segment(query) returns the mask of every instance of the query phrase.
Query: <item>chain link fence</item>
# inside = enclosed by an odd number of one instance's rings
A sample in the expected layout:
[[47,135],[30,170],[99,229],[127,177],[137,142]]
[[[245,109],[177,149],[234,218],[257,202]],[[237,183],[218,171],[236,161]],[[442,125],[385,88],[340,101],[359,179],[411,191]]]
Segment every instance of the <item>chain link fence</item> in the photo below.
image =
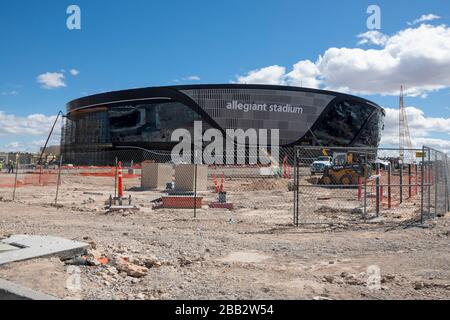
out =
[[[30,164],[28,160],[19,156],[12,162],[12,166],[5,164],[0,175],[0,198],[4,201],[19,201],[32,204],[65,207],[82,211],[107,212],[109,207],[116,205],[127,210],[130,206],[158,210],[169,213],[184,212],[194,217],[210,214],[225,214],[233,224],[243,220],[272,227],[294,225],[323,224],[338,224],[397,223],[422,222],[427,219],[446,214],[449,210],[450,171],[448,155],[428,147],[409,150],[390,149],[314,147],[298,147],[280,148],[277,156],[256,148],[247,150],[239,162],[236,154],[231,158],[240,165],[192,164],[199,156],[191,151],[184,162],[174,161],[170,152],[130,147],[102,152],[100,166],[99,155],[86,152],[71,153],[68,159],[60,158],[41,166]],[[227,157],[226,153],[217,156],[222,160]],[[117,197],[122,200],[113,203]]]
[[[244,220],[272,227],[276,225],[292,225],[293,195],[294,148],[281,148],[278,156],[272,156],[268,151],[255,148],[247,149],[240,160],[237,153],[232,156],[234,164],[196,164],[192,164],[198,156],[193,152],[189,153],[185,162],[173,159],[171,152],[130,147],[112,150],[103,151],[101,155],[87,152],[71,152],[69,158],[62,154],[63,159],[56,159],[55,164],[43,166],[27,165],[20,163],[12,174],[0,174],[0,196],[7,201],[12,200],[41,205],[62,206],[78,210],[86,210],[107,211],[109,197],[116,198],[123,197],[122,206],[126,211],[129,203],[126,199],[131,196],[131,206],[142,208],[150,208],[156,213],[190,214],[193,218],[201,215],[214,214],[224,215],[232,224]],[[223,153],[220,158],[225,161],[229,154]],[[119,194],[119,189],[123,190],[123,194]],[[118,184],[122,180],[122,188]]]
[[421,222],[428,218],[446,214],[449,209],[449,172],[448,157],[443,153],[428,147],[406,150],[383,148],[374,149],[369,148],[296,147],[294,224],[322,224],[390,222],[394,223]]

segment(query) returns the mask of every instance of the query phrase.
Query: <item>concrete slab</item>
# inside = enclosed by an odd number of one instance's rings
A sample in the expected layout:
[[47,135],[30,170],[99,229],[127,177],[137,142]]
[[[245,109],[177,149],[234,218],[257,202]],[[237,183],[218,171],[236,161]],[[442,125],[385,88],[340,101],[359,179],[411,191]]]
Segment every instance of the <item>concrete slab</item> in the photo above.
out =
[[20,235],[14,235],[6,239],[0,241],[1,244],[9,245],[21,248],[20,249],[0,252],[0,265],[1,265],[13,262],[26,260],[40,257],[57,256],[63,259],[69,258],[75,255],[83,254],[89,246],[89,244],[81,242],[66,239],[58,237],[46,236]]
[[8,245],[10,244],[6,244],[0,243],[0,253],[8,251],[15,250],[19,249],[19,247]]
[[0,300],[59,300],[58,298],[39,292],[30,289],[11,282],[0,279]]

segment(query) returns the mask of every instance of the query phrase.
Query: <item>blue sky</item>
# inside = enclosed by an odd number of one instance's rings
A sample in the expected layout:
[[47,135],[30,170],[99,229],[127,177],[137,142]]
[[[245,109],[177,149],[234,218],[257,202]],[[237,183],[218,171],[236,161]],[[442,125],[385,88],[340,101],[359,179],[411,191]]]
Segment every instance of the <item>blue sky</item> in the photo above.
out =
[[[10,1],[0,0],[0,35],[1,43],[0,74],[0,127],[0,150],[11,148],[34,149],[45,136],[43,128],[48,128],[51,118],[71,99],[100,92],[137,87],[199,83],[229,83],[268,66],[283,66],[288,74],[297,62],[305,60],[314,62],[330,48],[359,48],[363,50],[381,50],[380,46],[372,44],[358,45],[358,35],[367,32],[367,7],[374,3],[382,9],[380,34],[392,36],[408,28],[418,29],[423,22],[434,32],[436,26],[450,24],[450,2],[441,0],[423,1],[364,1],[358,0],[334,1],[319,0],[311,1],[202,1],[105,1],[101,0],[77,1]],[[418,127],[418,142],[441,140],[437,145],[445,149],[450,132],[443,129],[432,130],[434,121],[445,127],[450,115],[450,84],[444,76],[438,89],[428,90],[424,89],[429,83],[417,84],[419,93],[407,97],[407,106],[414,106],[412,124],[414,132],[414,121],[431,120],[428,128]],[[387,108],[397,108],[399,98],[395,95],[388,95],[381,89],[377,92],[362,92],[349,86],[348,92],[362,95]],[[81,30],[68,30],[66,26],[66,8],[74,3],[81,8]],[[50,89],[37,82],[37,76],[47,73],[61,73],[65,86]],[[410,25],[406,24],[428,14],[440,17]],[[421,78],[423,74],[408,74],[408,67],[403,78],[407,83],[411,79]],[[335,88],[338,83],[323,82],[321,87]],[[20,131],[11,127],[17,121]],[[28,118],[34,114],[44,114],[41,117]],[[70,73],[71,69],[78,70],[77,76]]]

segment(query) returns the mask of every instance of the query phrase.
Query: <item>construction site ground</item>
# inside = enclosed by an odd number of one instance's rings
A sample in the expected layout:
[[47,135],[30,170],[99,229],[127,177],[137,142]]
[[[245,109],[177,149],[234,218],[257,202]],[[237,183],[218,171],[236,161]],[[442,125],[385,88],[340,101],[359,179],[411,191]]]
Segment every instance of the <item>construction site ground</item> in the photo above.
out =
[[[92,266],[80,266],[81,290],[67,289],[69,266],[55,257],[29,260],[0,266],[0,278],[64,299],[343,299],[450,299],[450,215],[427,220],[423,225],[386,220],[376,224],[348,223],[296,227],[292,225],[293,193],[288,191],[288,180],[253,181],[246,179],[226,180],[227,199],[235,204],[235,210],[210,209],[206,206],[198,210],[194,219],[192,209],[152,209],[151,201],[161,196],[161,192],[140,190],[138,178],[125,180],[126,195],[131,194],[140,211],[122,211],[107,213],[105,202],[114,189],[114,178],[68,175],[62,177],[58,205],[54,206],[55,186],[17,188],[15,201],[11,202],[12,188],[0,188],[0,239],[15,234],[52,235],[90,243],[96,255],[102,256],[111,261],[122,258],[137,268],[133,274],[111,264]],[[367,286],[368,272],[375,267],[381,271],[381,287]],[[215,200],[214,192],[202,192],[205,202]],[[318,210],[309,214],[330,213]]]

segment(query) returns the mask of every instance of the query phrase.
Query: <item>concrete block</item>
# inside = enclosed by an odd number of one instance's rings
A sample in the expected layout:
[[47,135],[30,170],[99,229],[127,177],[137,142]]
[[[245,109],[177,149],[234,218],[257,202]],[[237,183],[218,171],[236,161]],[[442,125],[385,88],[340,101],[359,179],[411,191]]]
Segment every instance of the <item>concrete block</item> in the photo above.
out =
[[225,209],[232,210],[234,209],[234,205],[231,203],[226,203],[212,202],[214,203],[210,203],[209,207],[215,209]]
[[1,243],[20,248],[21,249],[6,251],[0,253],[0,265],[1,265],[13,262],[26,260],[41,257],[57,256],[62,259],[66,259],[76,255],[83,254],[89,246],[89,244],[57,237],[45,236],[19,235],[14,235],[6,239],[1,240]]
[[167,183],[172,182],[173,178],[173,170],[172,165],[155,163],[150,163],[142,162],[142,168],[141,187],[144,188],[157,189],[164,190]]
[[44,301],[51,300],[60,300],[53,296],[48,295],[44,293],[35,291],[17,284],[4,280],[0,279],[0,300],[46,300]]
[[[175,190],[182,191],[195,191],[195,164],[180,164],[175,167]],[[197,191],[207,191],[208,166],[202,165],[197,165]]]
[[201,197],[196,197],[198,198],[187,196],[163,196],[162,199],[162,207],[165,208],[191,209],[194,209],[194,206],[199,209],[202,208],[202,202],[203,198]]

